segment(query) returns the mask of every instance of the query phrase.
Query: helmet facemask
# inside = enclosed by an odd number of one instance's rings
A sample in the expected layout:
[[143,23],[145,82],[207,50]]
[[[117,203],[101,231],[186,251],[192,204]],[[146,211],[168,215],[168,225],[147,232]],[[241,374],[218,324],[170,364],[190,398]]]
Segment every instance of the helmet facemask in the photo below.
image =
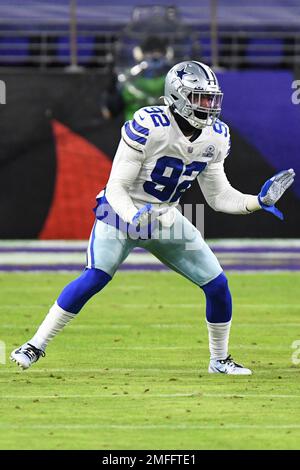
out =
[[194,128],[202,128],[213,125],[220,114],[223,96],[223,93],[219,91],[198,91],[184,88],[180,91],[187,98],[185,105],[180,113]]

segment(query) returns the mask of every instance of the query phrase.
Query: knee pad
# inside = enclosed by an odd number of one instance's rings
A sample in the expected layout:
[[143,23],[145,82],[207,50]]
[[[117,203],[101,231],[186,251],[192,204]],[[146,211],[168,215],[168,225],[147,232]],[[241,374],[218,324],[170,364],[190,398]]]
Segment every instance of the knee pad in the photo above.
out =
[[232,314],[232,301],[227,279],[223,271],[219,276],[211,281],[207,284],[201,287],[204,292],[206,296],[206,317],[208,322],[213,323],[218,323],[227,322],[231,320]]
[[206,294],[212,296],[220,296],[227,292],[227,290],[229,290],[227,277],[225,275],[223,271],[221,274],[214,279],[208,283],[201,287]]
[[82,279],[81,280],[85,285],[87,289],[90,289],[96,292],[100,291],[111,279],[111,276],[105,272],[99,269],[95,268],[86,268],[78,279]]
[[99,269],[93,268],[86,268],[80,276],[65,287],[61,293],[57,300],[58,305],[65,310],[71,313],[78,313],[87,301],[104,287],[111,280],[111,276]]

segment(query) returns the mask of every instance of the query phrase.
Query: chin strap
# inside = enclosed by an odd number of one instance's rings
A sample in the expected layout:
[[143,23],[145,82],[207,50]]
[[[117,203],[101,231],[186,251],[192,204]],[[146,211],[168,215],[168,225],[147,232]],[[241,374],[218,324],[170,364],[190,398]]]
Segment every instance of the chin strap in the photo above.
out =
[[178,125],[183,133],[187,133],[192,134],[196,131],[200,130],[196,128],[189,123],[186,118],[183,117],[179,114],[174,105],[171,105],[173,106],[173,110],[171,106],[171,110],[171,111]]

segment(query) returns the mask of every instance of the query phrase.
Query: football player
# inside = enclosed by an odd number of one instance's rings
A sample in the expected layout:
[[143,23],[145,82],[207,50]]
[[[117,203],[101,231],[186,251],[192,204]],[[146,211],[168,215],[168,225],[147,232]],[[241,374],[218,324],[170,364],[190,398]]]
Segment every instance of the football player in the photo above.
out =
[[280,218],[284,218],[275,204],[294,180],[294,169],[281,171],[266,182],[258,195],[243,194],[231,186],[224,171],[224,161],[230,150],[230,138],[228,125],[219,120],[223,95],[214,72],[205,64],[194,61],[184,61],[172,67],[165,79],[165,105],[142,108],[136,111],[133,119],[125,123],[122,129],[122,137],[116,153],[107,187],[97,197],[96,217],[89,241],[87,253],[87,266],[81,275],[65,287],[33,337],[11,353],[11,358],[25,370],[44,355],[48,344],[78,313],[89,299],[107,285],[120,265],[135,246],[144,247],[164,263],[200,287],[206,296],[206,317],[209,340],[210,359],[208,369],[209,373],[220,373],[236,375],[251,375],[251,370],[235,362],[228,352],[228,345],[232,314],[232,301],[227,279],[217,259],[196,228],[181,213],[176,207],[181,196],[197,178],[206,200],[214,210],[234,214],[249,214],[260,209],[270,212]]

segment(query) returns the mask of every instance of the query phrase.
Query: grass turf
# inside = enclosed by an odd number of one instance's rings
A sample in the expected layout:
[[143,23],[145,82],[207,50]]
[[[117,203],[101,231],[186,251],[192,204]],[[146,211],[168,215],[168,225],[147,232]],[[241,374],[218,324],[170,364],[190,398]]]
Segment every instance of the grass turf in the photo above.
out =
[[[254,369],[254,376],[240,377],[207,374],[208,354],[204,296],[200,289],[174,273],[118,273],[107,288],[91,300],[77,318],[48,346],[47,356],[23,373],[13,363],[0,364],[1,395],[0,400],[0,449],[300,449],[300,366],[292,363],[292,342],[300,339],[299,298],[300,274],[231,274],[229,278],[234,301],[234,315],[230,351],[235,359]],[[30,338],[60,290],[74,276],[63,274],[5,274],[0,276],[1,302],[1,341],[5,341],[8,357],[10,350]]]

